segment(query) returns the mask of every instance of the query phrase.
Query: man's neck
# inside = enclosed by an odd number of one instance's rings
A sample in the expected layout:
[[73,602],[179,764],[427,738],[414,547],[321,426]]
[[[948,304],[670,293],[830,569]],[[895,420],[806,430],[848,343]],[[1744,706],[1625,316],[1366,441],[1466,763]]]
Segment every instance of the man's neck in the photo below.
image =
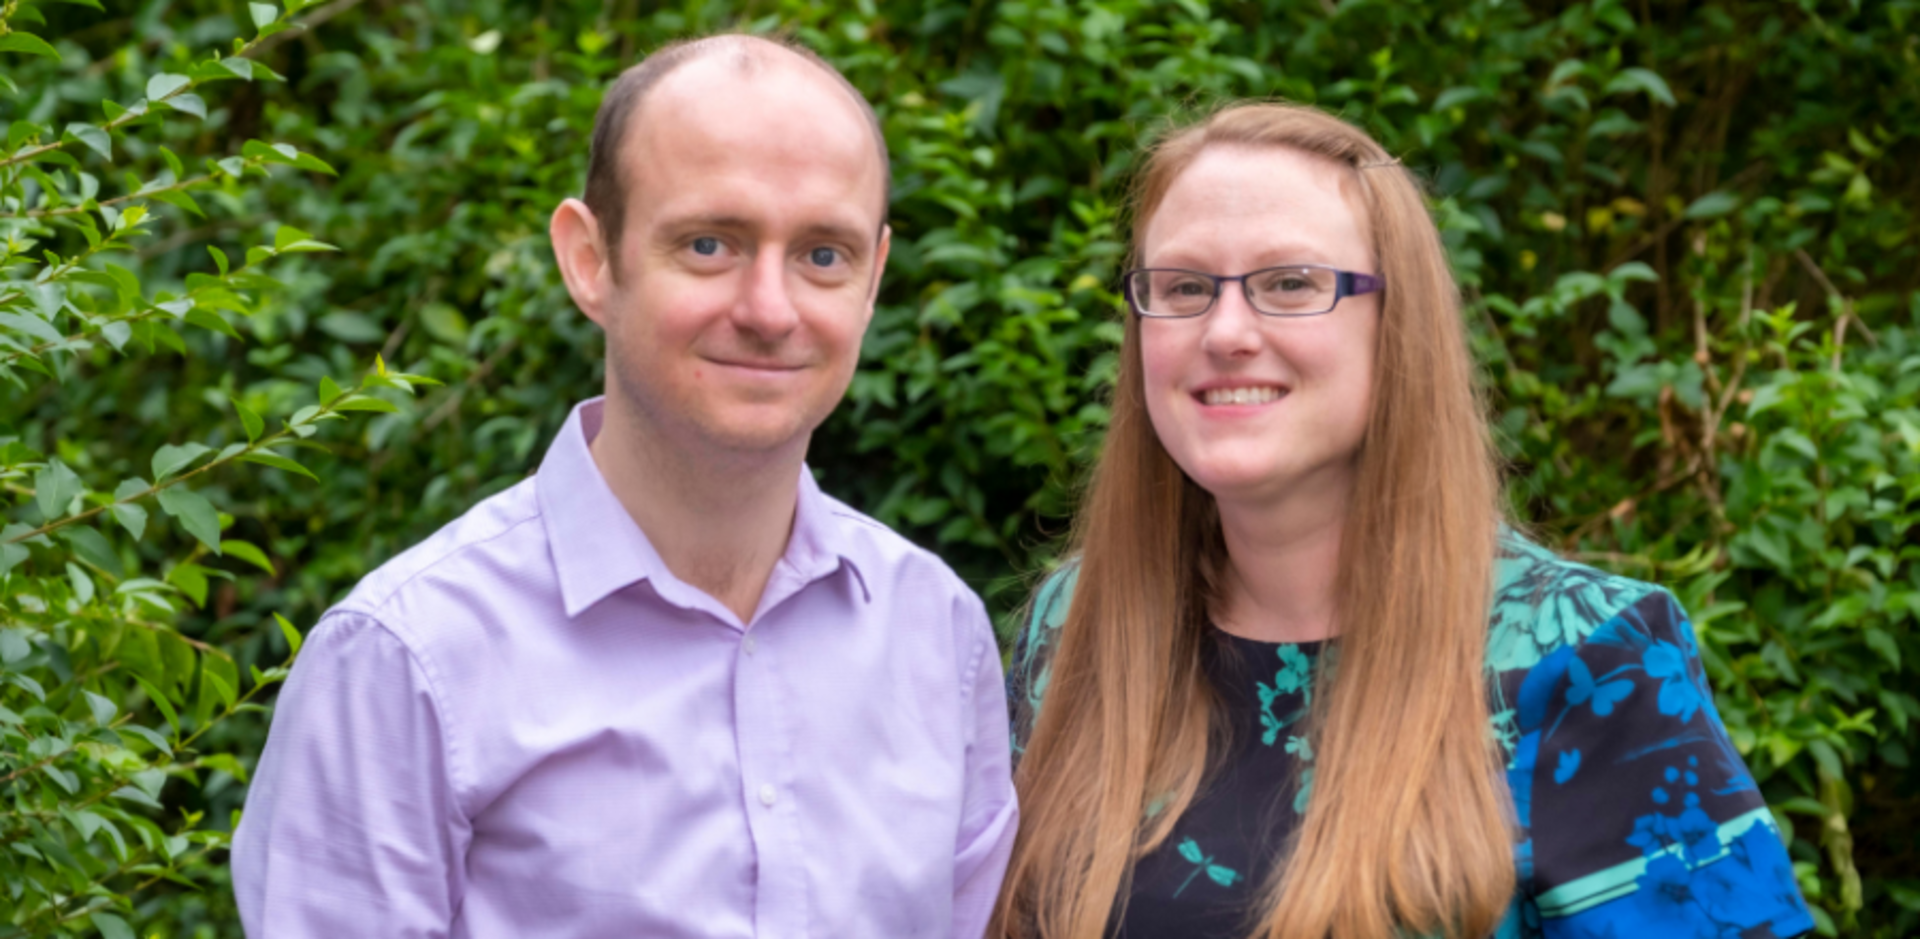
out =
[[602,427],[589,448],[606,483],[676,577],[719,601],[745,624],[752,620],[773,569],[786,550],[795,517],[804,446],[792,453],[746,456],[735,454],[696,455],[667,445],[640,415],[619,407],[610,395],[604,408]]
[[[1231,567],[1223,609],[1214,611],[1219,627],[1238,636],[1269,642],[1306,642],[1329,638],[1337,631],[1335,590],[1349,495],[1346,485],[1306,486],[1295,497],[1260,506],[1220,504],[1220,514]],[[1306,489],[1320,490],[1307,497]]]

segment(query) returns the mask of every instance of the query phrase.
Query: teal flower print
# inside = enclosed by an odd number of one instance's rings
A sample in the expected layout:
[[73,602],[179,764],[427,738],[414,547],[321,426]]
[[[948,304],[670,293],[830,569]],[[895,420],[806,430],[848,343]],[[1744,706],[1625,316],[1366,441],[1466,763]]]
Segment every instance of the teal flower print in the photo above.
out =
[[[1309,765],[1300,773],[1300,787],[1293,804],[1294,812],[1304,815],[1310,799],[1314,773],[1313,766]],[[1313,751],[1310,743],[1306,738],[1299,736],[1290,736],[1285,746],[1285,751],[1296,756],[1301,762],[1310,764],[1313,759]]]
[[1195,869],[1174,893],[1174,897],[1179,897],[1198,874],[1204,871],[1211,880],[1223,887],[1230,887],[1243,878],[1236,870],[1214,863],[1214,857],[1204,855],[1196,841],[1190,837],[1182,839],[1177,849],[1182,858],[1195,865]]
[[[1282,730],[1296,722],[1306,713],[1311,701],[1311,660],[1295,646],[1290,644],[1280,646],[1278,654],[1283,666],[1276,672],[1273,684],[1257,683],[1257,692],[1262,710],[1261,720],[1263,728],[1262,744],[1272,746]],[[1283,697],[1298,693],[1301,697],[1301,706],[1291,717],[1280,718],[1273,711],[1273,705]]]

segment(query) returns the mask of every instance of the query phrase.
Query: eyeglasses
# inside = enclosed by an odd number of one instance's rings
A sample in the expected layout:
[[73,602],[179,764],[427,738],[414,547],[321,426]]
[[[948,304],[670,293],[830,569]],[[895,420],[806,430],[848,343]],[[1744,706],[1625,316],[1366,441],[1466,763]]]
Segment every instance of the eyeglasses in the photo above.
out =
[[1138,316],[1156,318],[1187,318],[1201,316],[1210,310],[1227,282],[1240,281],[1249,306],[1262,315],[1281,317],[1304,317],[1329,313],[1342,298],[1383,290],[1384,280],[1374,275],[1344,271],[1320,265],[1290,265],[1263,269],[1237,276],[1224,276],[1189,270],[1168,268],[1134,269],[1125,274],[1124,289],[1128,302]]

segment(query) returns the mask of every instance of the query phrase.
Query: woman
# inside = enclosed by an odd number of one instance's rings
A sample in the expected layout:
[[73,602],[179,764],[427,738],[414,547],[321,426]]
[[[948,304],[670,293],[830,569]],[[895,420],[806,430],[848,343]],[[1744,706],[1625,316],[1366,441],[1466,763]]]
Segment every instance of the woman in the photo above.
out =
[[1264,104],[1233,107],[1168,137],[1148,155],[1136,193],[1128,317],[1109,437],[1078,519],[1075,563],[1043,584],[1011,671],[1022,822],[993,934],[1058,939],[1188,937],[1785,937],[1812,928],[1772,819],[1716,715],[1684,614],[1663,590],[1562,561],[1501,526],[1501,493],[1446,257],[1413,178],[1363,132],[1313,109]]

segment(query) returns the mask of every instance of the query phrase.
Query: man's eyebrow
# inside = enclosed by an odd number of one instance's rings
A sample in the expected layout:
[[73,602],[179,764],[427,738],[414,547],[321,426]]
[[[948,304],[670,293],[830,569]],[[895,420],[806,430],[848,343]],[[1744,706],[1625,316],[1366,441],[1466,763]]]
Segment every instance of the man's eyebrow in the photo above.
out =
[[688,229],[709,228],[729,230],[740,230],[752,227],[752,222],[741,216],[722,213],[701,213],[669,220],[661,226],[662,230],[674,233],[682,232]]
[[[755,228],[757,223],[745,217],[726,213],[700,213],[669,220],[662,224],[659,230],[670,238],[691,230],[714,229],[729,231],[740,231]],[[858,244],[868,239],[870,232],[865,226],[837,221],[809,223],[800,229],[799,236],[803,238],[822,238]]]
[[800,232],[803,237],[822,238],[846,242],[851,245],[859,245],[869,238],[870,230],[863,226],[836,222],[820,222],[804,226]]

